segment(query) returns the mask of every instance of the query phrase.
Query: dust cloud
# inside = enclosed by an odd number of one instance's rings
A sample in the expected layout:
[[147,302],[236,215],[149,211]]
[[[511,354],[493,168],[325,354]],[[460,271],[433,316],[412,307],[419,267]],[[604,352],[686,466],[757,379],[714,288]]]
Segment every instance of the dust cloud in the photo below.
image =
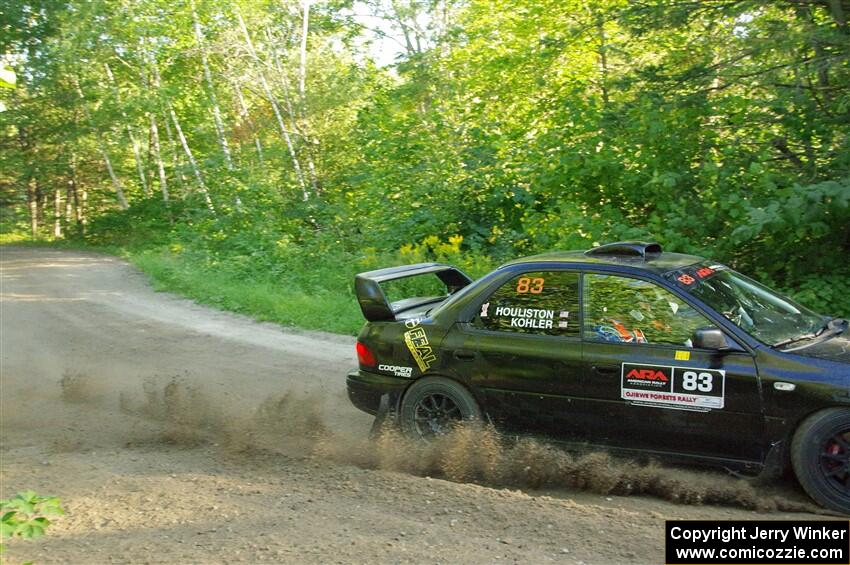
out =
[[[412,474],[494,487],[538,490],[571,491],[579,490],[604,495],[648,495],[679,504],[733,506],[761,512],[819,512],[812,504],[791,500],[775,487],[759,484],[756,480],[733,477],[721,472],[704,472],[661,465],[657,462],[641,463],[600,452],[574,453],[535,438],[506,438],[488,425],[465,425],[430,443],[411,440],[389,424],[374,438],[348,433],[332,425],[334,407],[321,391],[292,389],[267,398],[253,407],[210,394],[186,377],[145,379],[140,391],[122,391],[118,396],[121,413],[156,423],[154,427],[137,425],[125,430],[125,445],[160,444],[185,447],[212,446],[250,463],[251,458],[276,454],[312,458],[318,461]],[[77,405],[84,403],[102,404],[110,396],[103,381],[97,382],[77,373],[66,372],[60,381],[61,402]],[[67,439],[64,449],[73,449],[75,442]]]
[[812,504],[791,501],[781,494],[769,494],[756,480],[732,477],[716,472],[703,472],[666,466],[653,462],[644,464],[598,451],[578,454],[568,452],[558,446],[533,438],[506,439],[490,426],[461,426],[439,440],[426,444],[408,439],[394,428],[385,429],[371,445],[341,447],[331,438],[319,443],[314,452],[317,456],[369,468],[400,471],[418,475],[438,477],[457,482],[472,482],[488,486],[527,489],[552,489],[581,490],[603,495],[651,495],[674,503],[734,506],[761,512],[818,512]]

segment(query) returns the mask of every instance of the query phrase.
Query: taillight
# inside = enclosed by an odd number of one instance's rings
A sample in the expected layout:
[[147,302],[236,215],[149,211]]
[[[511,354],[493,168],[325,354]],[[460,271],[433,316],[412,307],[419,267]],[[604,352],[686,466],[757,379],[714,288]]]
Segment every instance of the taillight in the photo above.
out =
[[356,344],[356,350],[358,358],[359,364],[363,366],[372,367],[376,366],[376,361],[374,355],[367,346],[362,343],[358,341]]

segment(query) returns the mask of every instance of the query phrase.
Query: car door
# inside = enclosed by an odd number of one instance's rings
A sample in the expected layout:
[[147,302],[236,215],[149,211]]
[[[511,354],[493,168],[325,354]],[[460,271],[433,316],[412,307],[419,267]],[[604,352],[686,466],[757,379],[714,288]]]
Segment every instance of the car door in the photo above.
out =
[[579,274],[574,271],[537,269],[516,272],[478,303],[476,314],[470,322],[456,324],[444,343],[444,351],[452,351],[453,371],[479,391],[489,414],[505,428],[519,431],[547,433],[570,426],[560,418],[564,416],[580,421],[577,411],[562,412],[553,396],[555,391],[570,392],[568,384],[579,378],[583,370],[579,318]]
[[587,272],[583,277],[583,363],[582,382],[585,393],[597,401],[598,410],[594,410],[587,423],[597,429],[601,440],[615,446],[751,461],[762,460],[763,420],[758,376],[754,359],[748,352],[705,350],[693,348],[691,337],[696,329],[714,326],[710,320],[677,295],[653,282],[632,277]]

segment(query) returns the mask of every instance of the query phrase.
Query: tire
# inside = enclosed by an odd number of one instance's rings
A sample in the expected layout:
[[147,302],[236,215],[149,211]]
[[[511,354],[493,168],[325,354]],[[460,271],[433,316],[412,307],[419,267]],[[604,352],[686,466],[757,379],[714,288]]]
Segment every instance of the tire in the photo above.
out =
[[482,416],[480,408],[471,393],[462,385],[452,380],[441,377],[426,377],[416,381],[403,397],[399,413],[399,421],[403,432],[411,437],[425,441],[429,441],[446,434],[458,423],[466,421],[480,421]]
[[793,469],[799,482],[812,499],[824,507],[850,515],[850,408],[831,408],[816,413],[806,419],[795,432],[791,446],[791,457]]

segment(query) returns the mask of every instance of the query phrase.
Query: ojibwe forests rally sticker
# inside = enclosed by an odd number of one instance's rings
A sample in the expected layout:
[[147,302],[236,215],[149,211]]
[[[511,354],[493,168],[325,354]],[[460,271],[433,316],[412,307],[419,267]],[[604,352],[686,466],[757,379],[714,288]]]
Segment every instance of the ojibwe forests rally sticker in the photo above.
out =
[[670,408],[699,410],[720,409],[724,408],[725,380],[725,370],[623,363],[621,379],[621,398],[637,404],[656,405]]

